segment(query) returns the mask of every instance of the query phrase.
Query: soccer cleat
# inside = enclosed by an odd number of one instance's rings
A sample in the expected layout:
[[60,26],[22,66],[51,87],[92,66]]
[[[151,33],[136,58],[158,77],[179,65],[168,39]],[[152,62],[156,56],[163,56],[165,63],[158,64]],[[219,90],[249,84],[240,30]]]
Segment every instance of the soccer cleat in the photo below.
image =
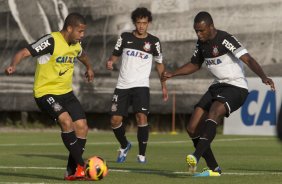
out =
[[203,172],[199,173],[193,175],[193,177],[210,177],[217,176],[221,176],[221,174],[219,172],[210,170],[209,169],[207,170],[203,170]]
[[64,177],[65,178],[71,175],[74,175],[76,170],[76,166],[74,163],[74,167],[72,166],[73,167],[67,166]]
[[68,174],[67,172],[64,178],[64,180],[70,180],[68,181],[79,180],[84,180],[86,179],[85,176],[84,166],[77,165],[76,172],[72,175],[66,175]]
[[74,175],[72,174],[67,170],[66,169],[64,176],[64,180],[70,180],[71,177],[70,176]]
[[186,160],[187,163],[189,167],[189,172],[194,173],[196,172],[197,166],[197,160],[195,156],[193,155],[187,155]]
[[222,172],[222,171],[220,167],[219,166],[215,168],[214,171],[214,172],[218,172],[220,175]]
[[139,163],[146,163],[146,157],[142,155],[137,155],[137,159]]
[[78,178],[86,177],[85,176],[85,170],[84,172],[85,168],[86,167],[79,165],[78,165],[76,169],[76,171],[74,175]]
[[116,162],[119,163],[123,163],[126,159],[127,154],[128,152],[131,148],[131,144],[129,141],[125,149],[120,148],[118,151],[119,151],[118,156]]

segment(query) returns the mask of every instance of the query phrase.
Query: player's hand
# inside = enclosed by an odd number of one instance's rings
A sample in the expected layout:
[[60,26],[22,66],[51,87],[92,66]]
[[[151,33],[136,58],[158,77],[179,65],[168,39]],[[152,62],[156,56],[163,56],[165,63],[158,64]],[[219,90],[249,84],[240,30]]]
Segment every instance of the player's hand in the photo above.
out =
[[163,82],[172,77],[173,76],[172,73],[165,71],[162,73],[161,80]]
[[87,69],[86,73],[85,71],[85,76],[88,82],[92,82],[94,79],[94,73],[93,69]]
[[270,85],[271,90],[274,91],[275,91],[275,86],[273,81],[272,80],[272,79],[265,77],[267,78],[262,79],[262,82],[267,85]]
[[113,70],[113,66],[114,62],[110,60],[108,60],[106,64],[106,68],[109,70]]
[[6,75],[10,75],[14,73],[16,71],[16,67],[14,66],[10,66],[6,68],[5,71]]

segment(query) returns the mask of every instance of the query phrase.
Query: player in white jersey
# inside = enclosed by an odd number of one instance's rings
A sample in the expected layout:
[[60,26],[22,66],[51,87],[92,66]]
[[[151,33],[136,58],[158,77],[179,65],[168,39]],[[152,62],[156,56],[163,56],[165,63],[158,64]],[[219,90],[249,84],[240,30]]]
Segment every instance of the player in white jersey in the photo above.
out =
[[224,116],[228,117],[235,110],[242,106],[248,94],[248,90],[247,81],[244,74],[243,67],[243,62],[255,73],[260,77],[263,83],[270,86],[272,90],[275,90],[273,81],[267,77],[258,63],[248,52],[235,37],[226,32],[215,29],[211,15],[207,12],[199,12],[194,19],[194,28],[198,38],[196,49],[192,57],[190,62],[184,65],[173,72],[163,72],[162,81],[165,81],[170,78],[175,76],[192,74],[200,69],[204,62],[214,77],[214,82],[196,105],[194,111],[188,124],[187,125],[187,131],[193,142],[196,149],[193,154],[187,155],[186,159],[191,171],[195,172],[198,161],[202,156],[206,161],[209,169],[204,172],[197,175],[198,176],[220,176],[221,171],[211,149],[210,145],[216,134],[216,127],[218,123],[222,121]]
[[[125,32],[121,34],[116,44],[112,55],[109,59],[106,64],[107,69],[112,70],[113,68],[113,64],[117,62],[119,57],[122,56],[121,66],[117,85],[112,99],[111,114],[111,126],[116,137],[120,144],[120,147],[117,162],[121,163],[125,161],[128,152],[131,147],[131,143],[127,139],[125,135],[125,127],[122,122],[124,117],[128,116],[128,109],[131,104],[136,117],[136,119],[138,128],[137,135],[139,146],[139,153],[137,156],[137,160],[141,163],[145,163],[146,161],[145,155],[149,133],[149,128],[147,118],[150,108],[149,76],[150,76],[152,64],[155,62],[156,68],[160,78],[162,73],[164,72],[164,67],[163,63],[161,45],[158,38],[148,33],[147,30],[150,22],[152,22],[152,16],[150,11],[145,8],[137,8],[132,12],[131,17],[136,29],[132,32]],[[163,99],[165,102],[168,98],[165,82],[161,82],[163,95]]]

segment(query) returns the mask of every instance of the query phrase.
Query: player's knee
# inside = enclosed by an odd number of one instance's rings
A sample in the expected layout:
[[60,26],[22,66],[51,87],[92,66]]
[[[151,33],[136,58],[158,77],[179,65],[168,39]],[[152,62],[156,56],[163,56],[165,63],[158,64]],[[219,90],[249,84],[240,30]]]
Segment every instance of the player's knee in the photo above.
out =
[[112,116],[111,121],[111,126],[112,128],[116,128],[120,126],[121,126],[122,122],[122,117],[116,116]]
[[61,127],[61,128],[63,131],[67,131],[68,132],[73,130],[74,128],[71,120],[69,119],[66,119],[59,121],[59,123]]
[[137,113],[136,116],[136,120],[138,125],[141,126],[148,124],[147,123],[147,116],[145,114],[141,113]]
[[225,108],[224,104],[215,102],[212,106],[208,113],[208,119],[212,119],[216,121],[218,121],[224,117],[227,112],[226,108]]
[[198,135],[195,134],[197,134],[196,127],[192,126],[191,126],[188,124],[186,128],[186,130],[190,137],[194,137]]
[[225,116],[225,112],[215,111],[210,111],[208,115],[208,119],[212,119],[216,121],[218,121],[224,117]]
[[83,120],[78,120],[74,122],[75,130],[76,132],[80,132],[83,133],[88,132],[88,126],[86,120],[87,119],[81,119]]

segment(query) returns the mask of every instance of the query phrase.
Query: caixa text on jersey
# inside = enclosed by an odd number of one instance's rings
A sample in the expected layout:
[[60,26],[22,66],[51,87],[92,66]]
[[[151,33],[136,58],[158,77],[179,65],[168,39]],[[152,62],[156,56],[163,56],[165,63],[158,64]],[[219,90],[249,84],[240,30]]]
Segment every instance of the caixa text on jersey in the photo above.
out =
[[64,56],[60,56],[56,58],[56,62],[59,63],[74,63],[76,57]]
[[222,63],[223,62],[219,59],[205,59],[205,62],[207,66],[212,65],[217,65]]
[[145,52],[141,52],[133,50],[130,50],[126,51],[126,54],[129,56],[140,57],[138,58],[144,59],[148,59],[149,57],[149,55],[144,53]]

